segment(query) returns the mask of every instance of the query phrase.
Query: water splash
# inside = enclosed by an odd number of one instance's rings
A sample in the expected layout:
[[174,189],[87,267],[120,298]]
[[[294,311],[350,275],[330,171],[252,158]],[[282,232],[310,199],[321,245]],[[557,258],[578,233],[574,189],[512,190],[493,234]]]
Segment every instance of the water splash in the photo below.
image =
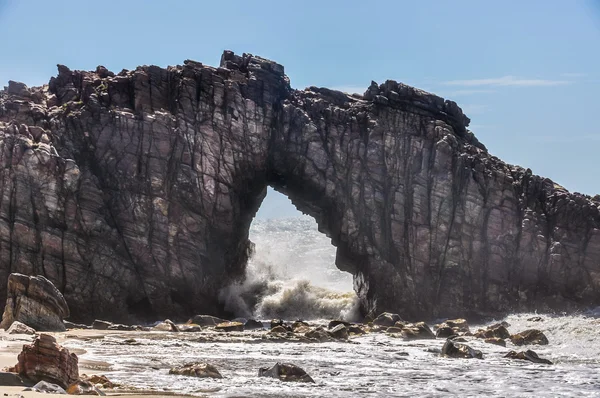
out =
[[316,222],[308,216],[290,218],[262,220],[255,220],[250,229],[250,238],[255,244],[255,253],[249,262],[245,280],[227,287],[221,291],[220,298],[225,304],[226,310],[234,312],[236,316],[261,318],[308,319],[340,318],[353,320],[358,314],[358,301],[352,287],[352,275],[339,270],[335,265],[335,248],[327,237],[318,231]]

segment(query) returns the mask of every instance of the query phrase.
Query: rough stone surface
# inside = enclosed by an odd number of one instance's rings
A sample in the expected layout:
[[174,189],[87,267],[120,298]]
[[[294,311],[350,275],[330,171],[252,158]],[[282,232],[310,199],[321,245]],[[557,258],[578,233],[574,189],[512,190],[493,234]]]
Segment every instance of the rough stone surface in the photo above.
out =
[[465,344],[459,343],[453,340],[447,339],[440,353],[444,356],[455,358],[472,358],[483,359],[483,355],[480,350],[476,350]]
[[78,366],[78,358],[74,353],[70,353],[67,349],[57,344],[56,340],[53,336],[46,334],[40,334],[31,345],[23,345],[23,350],[18,356],[18,362],[15,366],[15,372],[22,377],[35,382],[42,381],[57,384],[65,389],[79,379]]
[[531,350],[518,352],[514,351],[511,351],[504,356],[506,358],[525,360],[530,361],[535,363],[550,364],[554,364],[550,360],[539,357],[537,353]]
[[42,276],[29,276],[16,273],[12,273],[8,276],[7,293],[7,298],[0,328],[8,329],[13,322],[17,321],[21,322],[30,327],[40,331],[65,331],[66,329],[62,319],[69,316],[69,308],[63,296],[60,292],[49,280]]
[[180,367],[175,367],[170,369],[169,374],[182,375],[186,376],[190,376],[202,378],[222,378],[222,376],[216,367],[213,365],[205,363],[194,363],[192,364],[187,364]]
[[549,344],[548,339],[542,331],[535,329],[530,329],[510,336],[510,339],[513,344],[518,346],[525,345],[545,345]]
[[371,85],[361,97],[323,88],[292,89],[281,65],[261,58],[226,51],[217,69],[191,60],[173,67],[144,66],[114,74],[102,66],[91,72],[73,71],[61,64],[48,86],[32,88],[13,82],[0,95],[0,281],[13,272],[44,275],[63,292],[76,322],[102,317],[119,322],[170,317],[181,319],[195,313],[225,313],[218,291],[243,277],[250,249],[248,229],[269,185],[288,196],[299,209],[311,215],[337,248],[336,265],[352,274],[364,315],[394,310],[407,319],[498,314],[522,310],[566,310],[600,304],[600,203],[588,196],[569,192],[547,179],[493,157],[468,129],[469,120],[456,103],[394,81]]
[[289,363],[281,363],[277,362],[272,368],[264,367],[259,369],[259,377],[270,377],[279,379],[283,381],[300,382],[307,382],[314,383],[314,380],[307,374],[305,370],[293,364]]
[[36,333],[36,331],[32,328],[18,321],[14,321],[11,325],[6,332],[9,334],[23,334],[32,335]]

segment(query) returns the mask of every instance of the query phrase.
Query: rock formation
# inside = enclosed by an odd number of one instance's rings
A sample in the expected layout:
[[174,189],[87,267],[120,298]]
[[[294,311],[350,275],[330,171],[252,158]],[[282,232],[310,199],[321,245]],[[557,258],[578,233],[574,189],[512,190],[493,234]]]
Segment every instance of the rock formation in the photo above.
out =
[[49,280],[42,276],[29,276],[16,273],[9,274],[7,288],[7,298],[0,328],[8,329],[15,321],[19,321],[32,328],[39,331],[62,331],[67,330],[62,319],[69,316],[69,308],[63,296],[60,292]]
[[65,348],[59,345],[53,336],[46,334],[40,334],[31,345],[23,345],[23,350],[18,356],[18,361],[13,370],[25,379],[35,382],[44,381],[57,384],[65,389],[79,379],[78,362],[77,354],[71,353]]
[[143,66],[115,74],[100,66],[93,72],[73,71],[61,64],[48,85],[33,89],[12,81],[0,96],[0,281],[13,272],[44,275],[56,284],[70,304],[73,320],[91,320],[101,317],[113,320],[185,318],[198,313],[222,314],[217,292],[228,284],[243,277],[249,252],[248,229],[269,185],[288,196],[300,210],[313,216],[337,248],[336,265],[354,275],[354,285],[364,313],[397,312],[404,318],[497,314],[515,310],[565,310],[600,303],[600,203],[585,195],[570,193],[550,180],[496,159],[467,128],[470,121],[455,103],[394,81],[371,85],[361,97],[323,88],[292,89],[281,65],[261,58],[225,51],[218,69],[191,60],[174,67]]

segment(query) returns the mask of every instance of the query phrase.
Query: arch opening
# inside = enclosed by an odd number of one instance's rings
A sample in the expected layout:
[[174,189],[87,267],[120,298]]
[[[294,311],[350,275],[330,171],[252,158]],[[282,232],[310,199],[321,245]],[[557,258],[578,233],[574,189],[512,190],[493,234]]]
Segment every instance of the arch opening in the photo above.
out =
[[250,256],[245,271],[244,279],[233,283],[221,290],[219,299],[223,302],[226,311],[238,317],[265,319],[277,318],[288,319],[333,319],[356,320],[359,316],[359,300],[353,288],[353,276],[348,272],[340,270],[336,265],[336,248],[329,237],[320,231],[314,218],[299,211],[287,196],[270,187],[249,228],[249,239],[252,243]]

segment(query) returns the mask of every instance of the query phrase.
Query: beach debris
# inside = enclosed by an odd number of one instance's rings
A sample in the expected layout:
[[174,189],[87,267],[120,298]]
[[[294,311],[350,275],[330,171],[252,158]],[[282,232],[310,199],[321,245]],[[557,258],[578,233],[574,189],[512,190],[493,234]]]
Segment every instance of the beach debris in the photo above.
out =
[[402,322],[402,318],[397,314],[386,312],[382,313],[378,317],[373,320],[373,325],[384,326],[394,326],[398,321]]
[[240,322],[236,322],[230,321],[231,322],[226,322],[220,323],[214,327],[217,331],[232,332],[236,331],[239,332],[243,332],[244,330],[244,324]]
[[546,345],[550,343],[544,333],[537,329],[530,329],[510,336],[510,339],[513,344],[518,346],[525,345]]
[[7,331],[8,334],[22,334],[33,335],[37,332],[32,328],[18,321],[14,321]]
[[41,381],[45,381],[56,384],[65,389],[79,379],[78,366],[78,358],[76,354],[70,352],[65,348],[59,345],[54,337],[48,334],[41,333],[32,344],[24,345],[22,351],[18,356],[18,362],[14,367],[9,370],[19,374],[23,378],[36,382]]
[[8,278],[6,303],[0,327],[7,330],[15,320],[39,331],[66,331],[63,319],[70,315],[68,306],[62,294],[49,280],[42,276],[29,276],[17,273],[11,273]]
[[531,350],[517,352],[512,350],[503,357],[507,358],[531,361],[535,363],[550,364],[554,364],[550,360],[539,357],[537,353]]
[[222,376],[218,370],[215,366],[207,363],[190,363],[179,367],[175,367],[170,369],[169,374],[188,376],[203,378],[222,378]]
[[307,382],[314,383],[314,380],[308,375],[306,371],[296,365],[289,363],[281,363],[277,362],[272,368],[264,367],[260,368],[258,373],[259,377],[269,377],[276,378],[283,381],[296,382]]
[[448,338],[445,343],[441,350],[441,355],[448,357],[455,358],[472,358],[483,359],[483,355],[481,351],[476,350],[465,344],[458,343]]
[[220,323],[227,322],[227,320],[219,318],[214,316],[208,315],[196,315],[189,319],[187,323],[189,324],[193,324],[198,325],[202,327],[211,326],[215,326]]

